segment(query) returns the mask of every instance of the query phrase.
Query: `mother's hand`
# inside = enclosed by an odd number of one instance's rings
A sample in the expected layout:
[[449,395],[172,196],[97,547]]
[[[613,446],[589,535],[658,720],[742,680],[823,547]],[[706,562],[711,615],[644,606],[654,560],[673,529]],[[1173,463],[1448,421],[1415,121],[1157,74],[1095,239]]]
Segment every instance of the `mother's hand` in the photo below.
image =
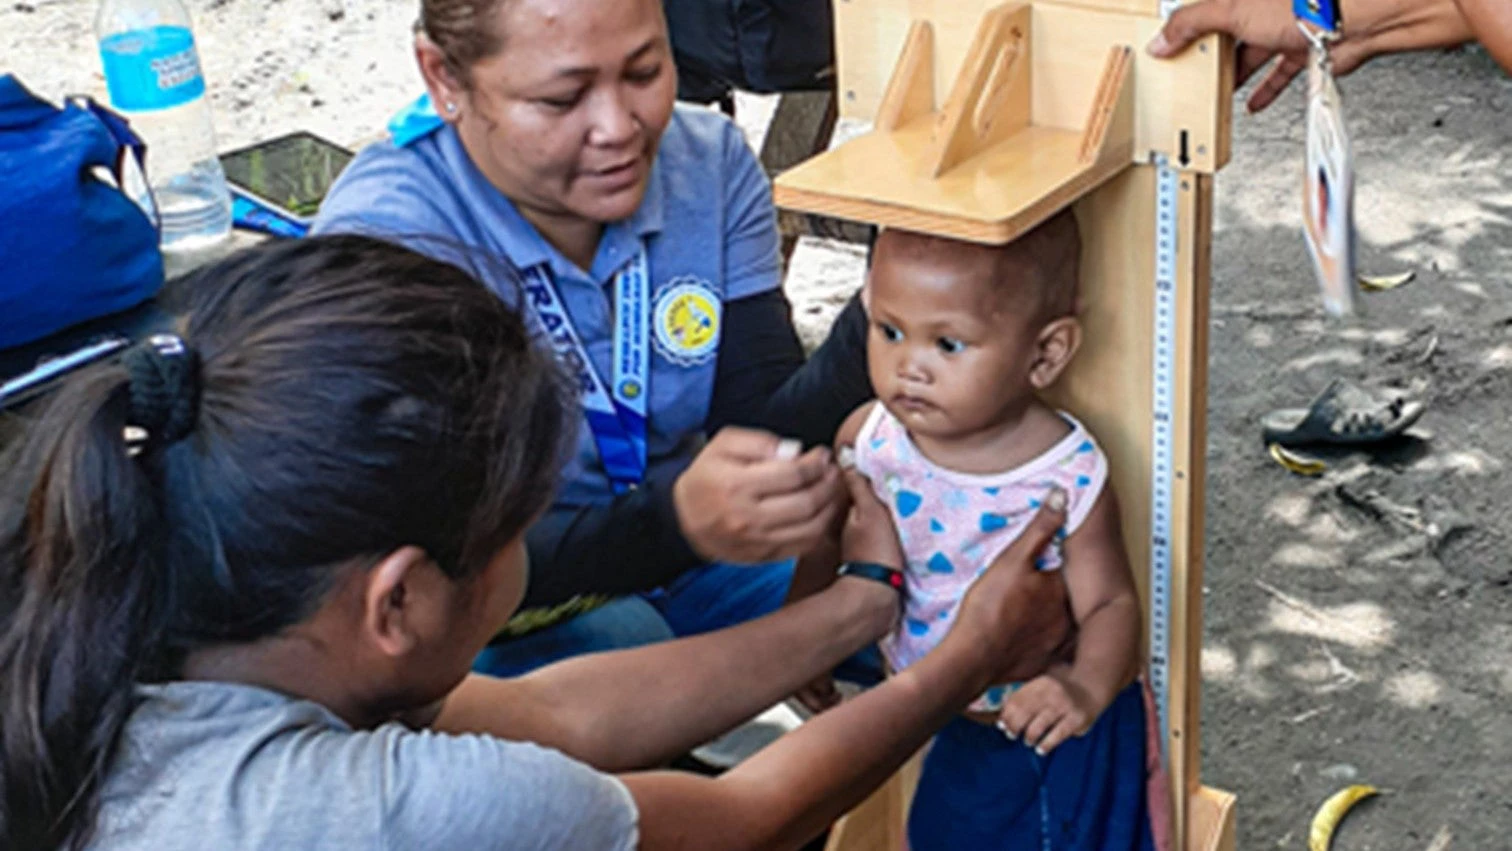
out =
[[1028,527],[975,582],[961,604],[957,619],[947,639],[965,639],[986,650],[997,663],[996,675],[988,682],[1011,682],[1027,680],[1039,674],[1069,646],[1074,630],[1065,582],[1060,571],[1039,571],[1034,564],[1065,522],[1066,495],[1057,489],[1050,495]]
[[841,557],[848,562],[869,562],[901,570],[905,567],[902,547],[889,510],[878,498],[868,480],[853,469],[842,474],[848,498],[849,509],[841,535]]
[[697,554],[708,561],[753,563],[797,556],[816,546],[831,527],[836,512],[844,505],[839,474],[827,447],[817,447],[798,457],[780,457],[781,438],[766,432],[728,426],[717,433],[676,481],[673,490],[673,500],[682,533]]

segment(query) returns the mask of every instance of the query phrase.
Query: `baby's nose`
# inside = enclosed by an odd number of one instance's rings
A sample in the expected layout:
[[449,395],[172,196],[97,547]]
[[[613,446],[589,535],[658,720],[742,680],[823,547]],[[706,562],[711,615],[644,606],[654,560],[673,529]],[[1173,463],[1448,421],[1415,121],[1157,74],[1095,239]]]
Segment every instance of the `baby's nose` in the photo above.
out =
[[905,380],[922,383],[927,383],[930,379],[930,374],[928,368],[923,362],[923,358],[916,354],[909,354],[900,359],[898,373],[899,377]]

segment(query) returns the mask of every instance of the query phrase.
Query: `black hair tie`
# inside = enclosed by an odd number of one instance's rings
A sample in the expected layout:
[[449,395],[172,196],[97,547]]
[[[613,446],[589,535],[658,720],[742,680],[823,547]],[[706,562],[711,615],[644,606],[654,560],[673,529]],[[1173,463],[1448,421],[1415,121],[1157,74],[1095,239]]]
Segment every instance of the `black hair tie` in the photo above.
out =
[[130,408],[129,424],[146,430],[148,444],[163,447],[179,441],[191,432],[196,422],[200,396],[198,355],[180,338],[169,333],[152,336],[127,351],[121,360],[129,379]]

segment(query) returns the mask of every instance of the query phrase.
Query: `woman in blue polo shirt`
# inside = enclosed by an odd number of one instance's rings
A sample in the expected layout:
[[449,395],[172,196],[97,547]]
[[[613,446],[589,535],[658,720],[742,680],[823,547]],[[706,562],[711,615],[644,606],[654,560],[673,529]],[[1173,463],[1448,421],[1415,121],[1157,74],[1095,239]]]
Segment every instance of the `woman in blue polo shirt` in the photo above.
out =
[[[864,364],[864,317],[853,304],[816,360],[805,366],[780,287],[779,236],[766,178],[737,127],[713,111],[674,105],[676,72],[658,0],[423,0],[415,50],[429,95],[394,121],[391,141],[367,148],[349,167],[326,201],[316,230],[387,234],[470,267],[504,298],[523,296],[539,329],[575,371],[584,404],[584,425],[555,503],[529,534],[532,574],[526,610],[479,661],[490,672],[509,675],[568,655],[701,632],[758,616],[781,605],[791,573],[791,559],[822,541],[840,499],[837,473],[824,446],[846,413],[871,395]],[[782,445],[778,432],[815,447],[801,456]]]

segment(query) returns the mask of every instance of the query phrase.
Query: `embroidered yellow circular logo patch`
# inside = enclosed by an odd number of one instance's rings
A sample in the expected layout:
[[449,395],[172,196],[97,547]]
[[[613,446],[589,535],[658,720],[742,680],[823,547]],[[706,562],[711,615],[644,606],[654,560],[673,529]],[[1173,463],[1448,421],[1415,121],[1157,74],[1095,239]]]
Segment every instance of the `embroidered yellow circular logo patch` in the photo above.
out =
[[668,358],[680,364],[691,365],[704,362],[713,356],[717,348],[720,334],[721,306],[719,299],[709,287],[696,278],[676,278],[661,290],[655,301],[653,328],[658,349]]

